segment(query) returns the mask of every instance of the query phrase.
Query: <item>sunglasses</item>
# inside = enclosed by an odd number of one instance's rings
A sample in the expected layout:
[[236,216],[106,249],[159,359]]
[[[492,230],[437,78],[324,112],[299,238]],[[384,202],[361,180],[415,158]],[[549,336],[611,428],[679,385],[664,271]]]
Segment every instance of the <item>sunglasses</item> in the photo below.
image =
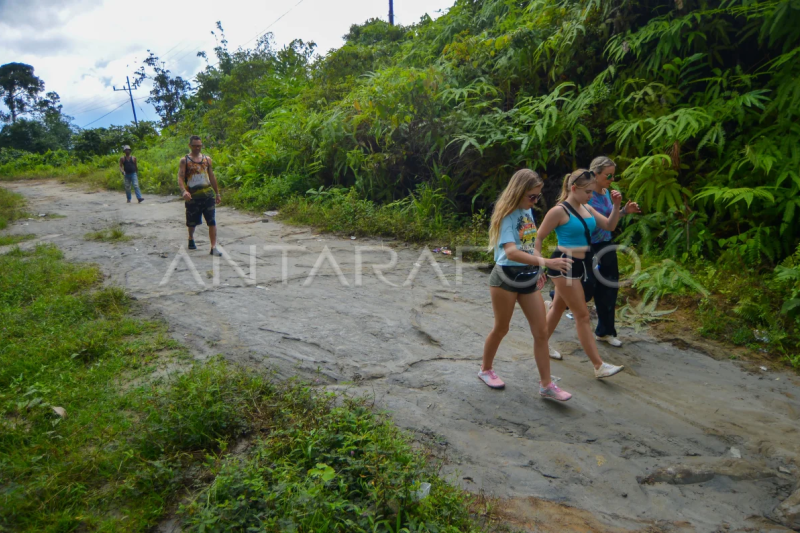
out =
[[539,194],[535,194],[529,195],[527,197],[530,201],[535,202],[539,200],[541,198],[542,194],[540,192]]

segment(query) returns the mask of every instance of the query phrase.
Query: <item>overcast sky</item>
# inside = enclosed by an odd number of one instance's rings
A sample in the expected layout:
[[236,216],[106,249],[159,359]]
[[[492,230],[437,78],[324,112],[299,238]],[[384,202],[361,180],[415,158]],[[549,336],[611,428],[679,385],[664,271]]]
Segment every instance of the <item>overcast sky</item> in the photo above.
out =
[[[122,87],[127,75],[132,75],[150,50],[163,59],[173,74],[191,79],[205,64],[195,53],[202,50],[213,56],[214,38],[211,34],[217,20],[221,21],[231,50],[243,45],[252,47],[257,36],[267,31],[273,32],[276,46],[280,47],[297,38],[317,43],[320,54],[342,45],[342,37],[352,25],[373,17],[388,20],[388,0],[141,0],[128,2],[120,0],[0,0],[0,64],[19,62],[33,65],[36,74],[46,82],[45,90],[59,92],[65,113],[72,116],[76,125],[93,127],[132,122],[131,107],[125,92],[112,92],[112,86]],[[414,24],[426,13],[435,18],[452,5],[455,0],[394,0],[396,24]],[[144,102],[149,92],[144,88],[134,92],[138,119],[156,119],[155,110]]]

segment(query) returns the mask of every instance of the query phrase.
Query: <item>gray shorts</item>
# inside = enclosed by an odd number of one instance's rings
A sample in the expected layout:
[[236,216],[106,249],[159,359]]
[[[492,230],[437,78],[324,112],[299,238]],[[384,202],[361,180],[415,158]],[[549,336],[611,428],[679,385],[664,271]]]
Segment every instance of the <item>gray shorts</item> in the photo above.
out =
[[[534,283],[528,287],[514,287],[506,283],[502,274],[502,266],[497,264],[496,263],[490,275],[489,284],[492,287],[499,287],[507,291],[522,294],[529,294],[538,291],[541,283]],[[544,272],[542,272],[542,277],[544,276]]]

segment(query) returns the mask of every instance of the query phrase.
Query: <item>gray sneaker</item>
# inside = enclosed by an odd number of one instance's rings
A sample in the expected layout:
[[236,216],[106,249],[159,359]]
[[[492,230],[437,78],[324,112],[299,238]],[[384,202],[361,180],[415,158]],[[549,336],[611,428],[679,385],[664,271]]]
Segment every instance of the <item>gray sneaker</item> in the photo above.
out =
[[617,337],[608,335],[609,336],[596,336],[596,340],[599,341],[605,342],[615,347],[619,347],[623,344]]
[[562,360],[563,358],[561,354],[550,345],[548,344],[550,358],[557,360]]
[[595,374],[596,378],[600,379],[610,377],[620,372],[624,369],[624,366],[618,366],[603,362],[601,367],[595,370]]

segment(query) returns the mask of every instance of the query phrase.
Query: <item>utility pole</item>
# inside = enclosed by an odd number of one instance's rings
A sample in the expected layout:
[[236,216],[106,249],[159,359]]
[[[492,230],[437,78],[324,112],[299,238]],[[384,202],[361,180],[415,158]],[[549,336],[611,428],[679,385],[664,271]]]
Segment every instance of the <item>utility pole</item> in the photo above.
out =
[[394,25],[394,15],[393,4],[393,0],[389,0],[389,21],[390,25]]
[[127,89],[124,87],[120,89],[116,89],[116,87],[112,85],[113,91],[123,91],[128,93],[130,98],[133,113],[134,121],[138,128],[138,121],[136,115],[134,103],[132,96],[132,92],[128,76],[126,76],[127,84]]

